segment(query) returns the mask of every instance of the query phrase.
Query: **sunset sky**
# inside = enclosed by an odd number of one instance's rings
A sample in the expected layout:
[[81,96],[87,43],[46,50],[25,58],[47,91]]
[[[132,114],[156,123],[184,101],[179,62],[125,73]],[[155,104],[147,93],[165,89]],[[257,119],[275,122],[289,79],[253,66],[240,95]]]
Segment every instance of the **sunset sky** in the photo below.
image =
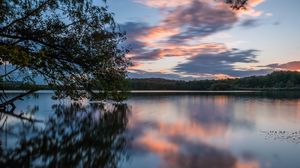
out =
[[127,40],[125,45],[129,47],[131,51],[128,55],[134,64],[130,69],[129,77],[145,78],[152,77],[174,79],[183,79],[187,80],[196,79],[217,79],[233,77],[242,77],[256,75],[263,75],[276,70],[300,70],[300,0],[250,0],[246,11],[234,11],[220,0],[112,0],[108,2],[109,8],[115,15],[116,21],[120,24],[120,28],[127,32]]

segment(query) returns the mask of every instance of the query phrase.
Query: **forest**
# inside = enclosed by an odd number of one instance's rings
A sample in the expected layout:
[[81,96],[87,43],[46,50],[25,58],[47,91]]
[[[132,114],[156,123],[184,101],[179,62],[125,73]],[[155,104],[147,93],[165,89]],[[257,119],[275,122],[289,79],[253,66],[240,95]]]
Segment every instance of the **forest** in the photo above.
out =
[[175,80],[170,80],[159,78],[132,79],[128,79],[128,87],[132,90],[243,90],[247,89],[256,90],[281,89],[300,89],[300,73],[296,71],[275,71],[265,76],[253,76],[249,77],[232,79],[216,80],[195,80],[191,81]]
[[[126,90],[281,90],[300,90],[300,73],[296,71],[275,71],[265,76],[254,76],[242,78],[229,79],[217,80],[193,80],[189,81],[179,80],[171,80],[160,78],[143,78],[139,79],[135,78],[126,80],[127,85]],[[44,85],[36,85],[28,84],[20,82],[6,82],[4,83],[0,81],[0,85],[5,89],[12,90],[25,90],[29,89],[42,90],[54,90],[59,89]],[[82,87],[77,89],[83,89]]]

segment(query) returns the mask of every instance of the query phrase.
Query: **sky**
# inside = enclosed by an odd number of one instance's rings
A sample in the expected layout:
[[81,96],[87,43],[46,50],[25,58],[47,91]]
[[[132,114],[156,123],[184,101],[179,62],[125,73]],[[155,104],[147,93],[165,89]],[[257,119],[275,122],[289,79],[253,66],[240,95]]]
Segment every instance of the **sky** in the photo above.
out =
[[257,75],[264,75],[276,70],[287,70],[300,71],[300,18],[300,0],[249,0],[247,6],[247,10],[233,10],[221,0],[112,0],[108,2],[109,10],[114,13],[115,18],[122,31],[126,31],[127,39],[125,45],[130,49],[130,53],[126,57],[130,58],[133,64],[129,69],[129,77],[136,78],[161,78],[187,80],[236,78]]

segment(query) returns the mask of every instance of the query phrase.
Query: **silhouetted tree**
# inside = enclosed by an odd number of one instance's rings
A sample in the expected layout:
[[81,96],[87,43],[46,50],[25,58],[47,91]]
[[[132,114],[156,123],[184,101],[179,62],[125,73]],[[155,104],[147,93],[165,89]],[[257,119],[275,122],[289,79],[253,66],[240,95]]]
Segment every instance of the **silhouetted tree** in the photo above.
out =
[[[120,47],[120,43],[125,39],[124,34],[119,31],[118,27],[113,18],[112,14],[108,12],[107,7],[104,1],[102,6],[96,6],[92,0],[0,0],[0,65],[6,69],[1,71],[0,79],[8,81],[22,81],[22,83],[27,83],[34,84],[37,77],[43,79],[45,83],[57,90],[57,98],[69,96],[72,98],[91,97],[101,99],[119,99],[123,97],[117,92],[125,89],[124,80],[126,76],[126,72],[129,62],[125,57],[126,49]],[[102,92],[94,92],[93,89],[102,90]]]

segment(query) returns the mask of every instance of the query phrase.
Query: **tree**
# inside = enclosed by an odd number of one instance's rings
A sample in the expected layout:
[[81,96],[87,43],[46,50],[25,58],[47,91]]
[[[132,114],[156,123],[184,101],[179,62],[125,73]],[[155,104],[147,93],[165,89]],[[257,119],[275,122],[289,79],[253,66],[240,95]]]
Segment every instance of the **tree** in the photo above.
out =
[[[2,67],[7,65],[11,67],[2,73],[0,78],[8,80],[16,80],[16,73],[20,74],[17,80],[34,84],[36,78],[42,78],[46,84],[57,90],[57,97],[63,97],[80,98],[84,97],[104,99],[108,98],[115,99],[120,98],[117,91],[125,89],[123,83],[126,76],[126,72],[129,62],[125,57],[126,49],[121,47],[121,42],[125,40],[124,33],[120,32],[117,25],[114,21],[112,14],[108,12],[107,7],[104,1],[102,6],[96,6],[92,0],[0,0],[0,64]],[[101,92],[95,93],[94,89],[101,90]]]
[[248,0],[226,0],[224,1],[228,4],[230,4],[231,8],[236,9],[234,10],[246,9],[246,7]]
[[[61,98],[69,96],[74,99],[84,97],[102,99],[115,99],[119,100],[123,97],[120,91],[125,90],[124,80],[126,76],[126,72],[129,62],[125,56],[127,50],[121,47],[122,40],[125,40],[124,33],[120,32],[113,18],[112,14],[108,12],[107,7],[104,0],[102,6],[96,6],[92,0],[0,0],[0,65],[3,70],[0,75],[0,80],[2,84],[13,81],[22,81],[22,84],[35,84],[36,78],[40,78],[53,89],[56,89],[56,97]],[[8,100],[4,96],[0,97],[0,110],[6,106],[11,105],[13,110],[13,101],[23,96],[34,92],[37,89],[31,88],[27,93]],[[246,4],[246,0],[225,0],[235,9],[239,9]],[[101,90],[99,93],[92,90]]]

